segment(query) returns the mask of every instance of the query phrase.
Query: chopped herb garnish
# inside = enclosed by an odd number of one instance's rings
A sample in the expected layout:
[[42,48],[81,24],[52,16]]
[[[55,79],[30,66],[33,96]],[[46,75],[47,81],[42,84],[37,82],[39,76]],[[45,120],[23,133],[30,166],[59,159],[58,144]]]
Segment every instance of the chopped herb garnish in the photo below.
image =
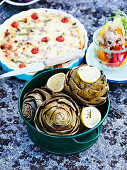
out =
[[6,41],[2,40],[0,43],[2,44],[6,44]]
[[50,20],[51,22],[51,19],[47,19],[49,20],[43,20],[43,23],[47,24]]
[[15,61],[12,62],[16,63],[22,63],[23,65],[23,62],[19,60]]
[[29,35],[29,33],[19,33],[18,35],[22,36],[25,35]]
[[72,23],[72,25],[76,25],[76,21],[75,23]]
[[63,33],[59,36],[67,36],[65,35],[67,34]]
[[25,56],[29,58],[33,58],[33,56],[23,54],[25,55]]
[[37,29],[37,27],[20,27],[23,29],[29,30],[30,29]]
[[24,20],[18,20],[18,22],[24,22]]
[[72,26],[74,27],[70,27],[73,28],[77,28],[79,26]]
[[91,118],[91,111],[90,109],[89,118]]

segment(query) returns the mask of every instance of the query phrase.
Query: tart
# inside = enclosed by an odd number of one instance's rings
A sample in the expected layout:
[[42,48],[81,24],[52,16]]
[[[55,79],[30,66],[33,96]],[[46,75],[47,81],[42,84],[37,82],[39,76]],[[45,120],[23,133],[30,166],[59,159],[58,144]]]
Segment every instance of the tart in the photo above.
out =
[[[66,54],[76,49],[85,50],[87,41],[85,42],[86,37],[86,33],[84,28],[82,24],[76,19],[70,15],[60,11],[51,9],[31,9],[33,10],[24,11],[12,17],[5,22],[0,28],[0,59],[2,63],[6,64],[7,67],[14,69],[25,67],[33,64],[48,60],[55,60],[55,58],[62,55],[62,54]],[[65,67],[62,63],[57,66],[54,66],[54,68],[59,67]]]

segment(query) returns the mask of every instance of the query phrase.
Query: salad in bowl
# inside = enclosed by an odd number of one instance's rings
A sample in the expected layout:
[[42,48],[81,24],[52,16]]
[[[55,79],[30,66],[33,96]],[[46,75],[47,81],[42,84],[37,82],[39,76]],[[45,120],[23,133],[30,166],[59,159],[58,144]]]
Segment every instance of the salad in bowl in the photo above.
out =
[[97,58],[98,59],[100,64],[109,69],[119,68],[123,66],[127,63],[127,15],[123,12],[119,10],[113,13],[115,13],[115,16],[113,17],[113,21],[111,21],[107,22],[104,26],[95,31],[93,38],[95,50]]

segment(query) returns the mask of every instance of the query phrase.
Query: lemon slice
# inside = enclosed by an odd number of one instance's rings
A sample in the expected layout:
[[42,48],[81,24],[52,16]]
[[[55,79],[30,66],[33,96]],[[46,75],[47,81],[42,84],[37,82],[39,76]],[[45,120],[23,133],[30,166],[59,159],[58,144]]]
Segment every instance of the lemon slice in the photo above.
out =
[[97,81],[100,77],[101,73],[100,74],[100,70],[95,67],[87,66],[81,66],[80,68],[79,66],[78,73],[78,74],[81,80],[88,83],[93,83]]
[[92,128],[98,124],[101,120],[101,114],[99,110],[97,108],[93,107],[83,107],[82,111],[81,112],[81,120],[84,125],[88,128]]
[[54,92],[58,92],[62,91],[64,87],[65,75],[65,74],[61,72],[62,73],[58,73],[50,77],[47,82],[47,87],[49,88]]

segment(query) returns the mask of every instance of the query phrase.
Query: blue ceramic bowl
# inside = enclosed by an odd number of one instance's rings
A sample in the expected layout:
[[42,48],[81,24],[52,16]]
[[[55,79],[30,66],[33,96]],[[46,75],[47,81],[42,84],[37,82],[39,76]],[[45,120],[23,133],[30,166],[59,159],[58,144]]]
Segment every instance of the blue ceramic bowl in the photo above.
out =
[[31,5],[39,1],[40,0],[33,0],[29,2],[23,3],[16,2],[9,0],[5,0],[5,2],[11,5],[18,6],[26,6]]

